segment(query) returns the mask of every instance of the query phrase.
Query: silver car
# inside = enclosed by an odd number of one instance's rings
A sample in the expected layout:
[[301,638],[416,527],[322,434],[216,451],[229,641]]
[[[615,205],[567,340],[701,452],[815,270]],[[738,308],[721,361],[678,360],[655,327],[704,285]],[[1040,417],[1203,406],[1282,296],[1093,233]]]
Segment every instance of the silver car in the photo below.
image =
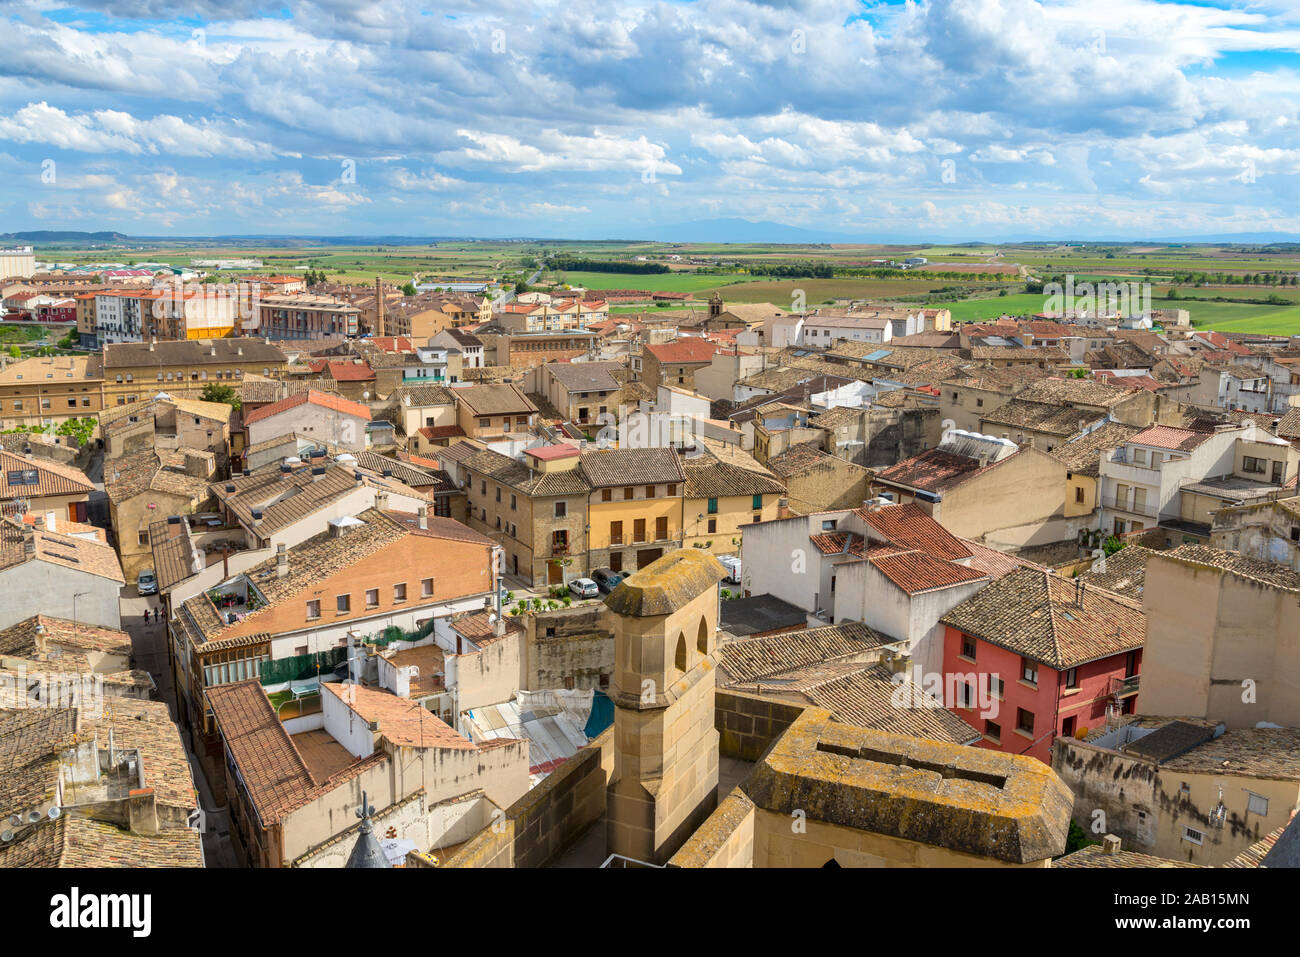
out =
[[575,597],[582,598],[594,598],[599,596],[599,588],[596,582],[589,578],[578,578],[569,582],[568,589]]

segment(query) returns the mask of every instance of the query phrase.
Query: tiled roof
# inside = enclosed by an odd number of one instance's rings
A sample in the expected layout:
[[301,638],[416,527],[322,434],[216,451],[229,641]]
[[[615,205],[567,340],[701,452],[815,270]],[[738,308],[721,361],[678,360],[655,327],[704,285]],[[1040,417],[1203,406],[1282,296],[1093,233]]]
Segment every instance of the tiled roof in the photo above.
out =
[[1200,432],[1164,426],[1152,426],[1130,437],[1129,443],[1179,451],[1190,451],[1198,447],[1210,438],[1212,433]]
[[1195,868],[1206,866],[1192,863],[1157,857],[1139,852],[1121,850],[1112,854],[1107,853],[1104,847],[1098,844],[1085,846],[1076,851],[1053,860],[1051,864],[1052,868]]
[[[305,464],[295,469],[286,480],[277,463],[253,471],[249,476],[238,475],[210,486],[212,492],[221,504],[241,523],[252,526],[254,508],[263,514],[258,533],[267,536],[314,513],[351,492],[358,483],[414,499],[428,501],[426,496],[403,484],[397,477],[383,478],[381,474],[360,466],[352,468],[327,459],[311,459],[321,465]],[[327,470],[320,476],[312,476],[312,467],[323,467]],[[234,486],[234,491],[227,491],[228,486]]]
[[355,684],[339,685],[321,684],[322,693],[333,694],[367,723],[377,722],[379,726],[377,732],[394,745],[405,747],[474,750],[475,745],[421,705],[386,691]]
[[1187,544],[1170,551],[1162,551],[1154,554],[1159,558],[1176,560],[1218,569],[1249,580],[1292,591],[1300,591],[1300,574],[1281,564],[1253,559],[1235,552],[1223,550],[1204,545]]
[[646,346],[645,351],[651,354],[661,363],[679,364],[708,363],[719,347],[713,342],[699,337],[682,337],[668,343]]
[[454,405],[455,397],[451,389],[439,386],[407,386],[396,389],[390,398],[396,404],[404,407],[406,398],[410,397],[410,405],[416,407],[424,407],[446,405]]
[[1071,403],[1109,408],[1128,397],[1128,391],[1091,378],[1053,377],[1034,382],[1017,395],[1021,398],[1032,401],[1056,404]]
[[474,416],[532,414],[538,411],[536,406],[519,387],[511,383],[490,383],[463,387],[453,390],[453,394],[459,402],[463,403]]
[[1004,426],[1062,436],[1072,435],[1092,420],[1097,419],[1097,413],[1082,412],[1070,406],[1032,401],[1024,398],[1023,394],[1008,401],[982,418],[986,431],[996,431],[988,426]]
[[124,343],[107,344],[104,348],[104,369],[124,369],[146,367],[172,367],[192,365],[213,365],[228,366],[235,363],[246,364],[260,363],[274,367],[286,362],[280,349],[257,338],[223,338],[196,340],[160,340],[156,342]]
[[941,622],[976,637],[1060,670],[1142,647],[1145,637],[1145,617],[1133,601],[1076,580],[1068,580],[1048,572],[1024,569],[994,582],[942,617]]
[[[952,711],[940,706],[909,706],[922,699],[920,692],[906,696],[907,706],[898,706],[899,686],[888,668],[878,665],[849,673],[802,690],[815,705],[830,710],[837,720],[860,727],[901,735],[967,745],[980,737],[979,733]],[[910,679],[903,677],[901,681],[910,683]]]
[[0,653],[23,656],[33,651],[43,650],[46,642],[83,651],[98,652],[129,656],[132,651],[132,638],[124,631],[37,614],[0,631]]
[[785,485],[773,474],[746,453],[739,450],[713,451],[711,447],[704,447],[701,455],[683,458],[682,463],[686,477],[685,492],[686,498],[717,498],[736,496],[785,493]]
[[866,522],[892,543],[903,548],[921,550],[941,559],[954,560],[970,558],[973,553],[967,544],[953,536],[919,506],[914,503],[905,503],[867,510],[859,507],[855,512]]
[[1051,455],[1065,463],[1070,473],[1079,475],[1097,477],[1100,471],[1100,460],[1103,453],[1121,446],[1143,430],[1139,427],[1114,422],[1109,422],[1052,450]]
[[987,579],[982,571],[938,558],[921,551],[895,551],[870,557],[870,563],[899,588],[910,595],[922,592]]
[[931,492],[938,492],[963,481],[982,468],[978,460],[936,449],[931,449],[875,473],[875,479],[887,483],[894,483]]
[[[36,547],[34,558],[121,583],[125,581],[116,551],[106,543],[58,533],[33,531],[33,537]],[[12,519],[0,519],[0,570],[18,565],[32,557],[25,553],[23,527]]]
[[720,665],[733,683],[748,683],[772,677],[809,664],[829,662],[864,655],[892,641],[861,622],[850,622],[800,631],[738,640],[720,646]]
[[1154,551],[1148,548],[1130,543],[1111,555],[1099,560],[1082,576],[1087,583],[1135,600],[1141,600],[1147,562]]
[[310,390],[289,397],[247,413],[243,419],[245,426],[250,425],[307,403],[362,419],[368,423],[371,418],[370,409],[364,404],[346,399],[338,395]]
[[[0,500],[54,496],[88,494],[96,489],[83,472],[69,465],[65,465],[46,459],[26,456],[0,449]],[[37,484],[11,484],[10,477],[13,472],[33,471],[37,473]]]
[[41,804],[54,795],[59,778],[59,754],[72,745],[76,728],[76,710],[55,708],[0,709],[0,806],[10,813],[15,809],[30,808]]
[[593,362],[578,362],[550,363],[545,366],[546,371],[569,392],[614,391],[621,387],[620,377],[624,370],[624,363],[611,361],[597,361]]
[[1240,776],[1273,780],[1300,781],[1300,728],[1249,728],[1231,729],[1219,736],[1161,762],[1161,767],[1170,771]]
[[111,502],[118,504],[150,491],[160,492],[184,497],[196,503],[208,497],[208,483],[206,478],[188,474],[184,470],[186,452],[210,457],[211,453],[200,450],[168,450],[144,449],[105,462],[105,490]]
[[197,868],[204,866],[200,833],[188,827],[164,827],[159,834],[148,836],[129,831],[106,822],[66,814],[58,819],[40,824],[21,832],[13,843],[0,847],[0,868],[21,867],[57,868],[96,868],[117,867],[150,868],[174,867]]
[[270,825],[280,820],[284,813],[303,802],[323,783],[315,780],[257,680],[249,680],[210,688],[205,692],[223,739],[233,759],[245,788],[263,824]]
[[[487,476],[499,483],[533,496],[575,495],[584,494],[590,490],[582,471],[576,468],[549,472],[534,471],[515,459],[490,450],[483,449],[473,451],[460,460],[461,467],[471,472]],[[469,491],[472,497],[472,487]]]
[[686,476],[676,450],[669,448],[630,448],[589,451],[582,454],[580,467],[592,488],[657,484],[684,484]]
[[1044,566],[1001,552],[978,543],[962,539],[962,543],[971,550],[973,556],[968,566],[982,571],[992,579],[997,580],[1023,568],[1028,568],[1045,571]]

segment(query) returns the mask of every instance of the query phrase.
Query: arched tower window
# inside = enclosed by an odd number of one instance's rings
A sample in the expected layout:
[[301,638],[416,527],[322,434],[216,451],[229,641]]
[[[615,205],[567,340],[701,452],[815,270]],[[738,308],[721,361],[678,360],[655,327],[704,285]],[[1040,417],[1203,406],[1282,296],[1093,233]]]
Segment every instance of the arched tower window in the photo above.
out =
[[687,648],[683,632],[679,634],[676,647],[675,662],[675,666],[678,671],[684,673],[687,669]]
[[697,650],[703,655],[709,654],[709,630],[706,618],[702,616],[699,623],[697,635]]

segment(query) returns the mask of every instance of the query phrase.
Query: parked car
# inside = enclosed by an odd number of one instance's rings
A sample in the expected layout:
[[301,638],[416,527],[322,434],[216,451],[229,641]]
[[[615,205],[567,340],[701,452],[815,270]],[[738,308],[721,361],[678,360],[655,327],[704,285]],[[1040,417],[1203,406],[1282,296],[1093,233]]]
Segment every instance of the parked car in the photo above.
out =
[[582,598],[594,598],[599,596],[600,592],[596,581],[589,578],[578,578],[569,582],[568,589],[575,597]]
[[143,596],[152,595],[158,593],[158,585],[156,576],[153,570],[145,570],[138,575],[137,582],[137,591],[138,595]]
[[601,593],[610,593],[626,576],[625,572],[615,571],[608,568],[598,568],[591,573],[591,577],[596,583]]
[[728,576],[725,580],[730,583],[741,584],[742,566],[742,562],[740,558],[733,556],[719,556],[718,560],[728,572]]

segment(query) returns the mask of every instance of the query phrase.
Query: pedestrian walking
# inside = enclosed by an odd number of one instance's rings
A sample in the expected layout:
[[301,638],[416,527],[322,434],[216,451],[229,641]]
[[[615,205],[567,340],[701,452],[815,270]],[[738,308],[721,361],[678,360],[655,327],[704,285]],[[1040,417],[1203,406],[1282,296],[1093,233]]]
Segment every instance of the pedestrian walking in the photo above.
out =
[[144,612],[144,621],[146,625],[150,623],[150,611],[147,607]]

